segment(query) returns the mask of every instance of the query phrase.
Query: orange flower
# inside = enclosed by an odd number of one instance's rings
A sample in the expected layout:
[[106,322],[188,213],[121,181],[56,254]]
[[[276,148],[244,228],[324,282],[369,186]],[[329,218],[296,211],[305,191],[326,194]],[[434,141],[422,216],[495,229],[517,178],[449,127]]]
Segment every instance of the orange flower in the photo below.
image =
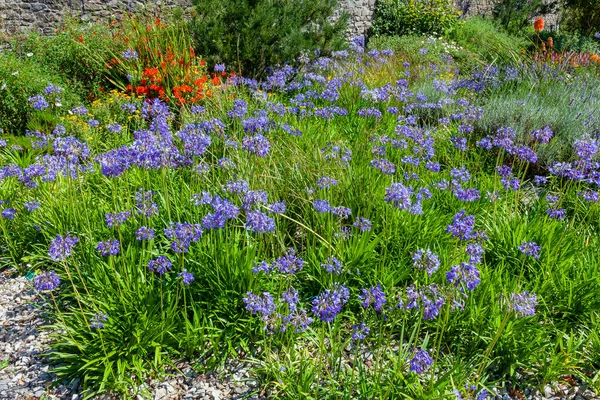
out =
[[596,54],[592,54],[589,59],[591,62],[595,62],[599,64],[600,64],[600,56],[599,56]]
[[148,68],[145,70],[144,71],[142,75],[146,77],[151,77],[157,75],[159,72],[157,68],[153,67],[154,68]]
[[547,47],[549,48],[553,48],[553,38],[551,37],[549,37],[547,41]]
[[537,32],[539,32],[543,30],[544,28],[544,19],[540,17],[541,18],[537,18],[534,23],[534,30]]

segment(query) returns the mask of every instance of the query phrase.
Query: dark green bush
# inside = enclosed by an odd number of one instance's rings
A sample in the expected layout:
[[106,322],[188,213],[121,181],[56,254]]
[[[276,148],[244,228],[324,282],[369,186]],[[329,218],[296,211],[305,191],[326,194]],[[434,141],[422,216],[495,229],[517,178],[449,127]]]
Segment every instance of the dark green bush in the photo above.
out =
[[600,0],[564,0],[564,26],[570,31],[579,33],[585,36],[590,36],[600,31]]
[[572,52],[596,53],[600,52],[600,42],[589,37],[581,35],[577,33],[572,34],[561,32],[549,32],[543,31],[539,33],[539,37],[546,43],[551,36],[553,40],[553,50],[559,52]]
[[[46,126],[56,122],[47,120],[55,118],[51,113],[35,112],[36,122],[32,120],[34,110],[28,101],[29,97],[42,93],[45,87],[50,83],[60,86],[63,90],[59,97],[61,98],[60,107],[66,108],[80,105],[80,99],[69,87],[61,77],[53,73],[31,61],[32,56],[22,59],[11,53],[0,53],[0,127],[5,133],[15,135],[23,134],[26,128],[31,124],[38,126]],[[55,103],[49,107],[56,107]]]
[[454,5],[452,0],[378,0],[371,30],[371,34],[376,36],[383,35],[397,35],[443,33],[454,26],[460,17],[460,13]]
[[335,22],[330,22],[337,4],[337,0],[194,0],[196,14],[190,23],[190,29],[195,40],[196,51],[211,63],[225,63],[228,69],[240,72],[245,76],[261,76],[268,66],[294,61],[305,50],[321,49],[325,51],[341,48],[344,44],[344,35],[347,17],[344,15]]
[[548,1],[544,0],[502,0],[495,5],[493,12],[493,16],[504,29],[510,33],[515,34],[520,32],[531,25],[531,21],[534,17],[554,12],[557,6],[557,0]]

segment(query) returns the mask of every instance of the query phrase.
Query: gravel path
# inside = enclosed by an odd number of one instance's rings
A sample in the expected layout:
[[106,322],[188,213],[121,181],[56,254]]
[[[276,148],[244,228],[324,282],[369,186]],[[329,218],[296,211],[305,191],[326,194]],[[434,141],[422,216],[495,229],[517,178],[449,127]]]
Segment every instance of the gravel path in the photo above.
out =
[[[50,373],[47,361],[41,355],[47,348],[50,341],[49,332],[38,329],[45,324],[42,311],[39,307],[42,301],[32,288],[31,282],[24,277],[10,278],[9,272],[0,272],[0,400],[52,400],[65,399],[74,400],[83,398],[80,389],[78,380],[71,382],[62,382],[51,388],[57,377]],[[148,382],[139,390],[146,394],[133,397],[138,399],[167,400],[199,399],[208,400],[235,399],[261,399],[261,397],[252,393],[257,392],[257,382],[251,378],[249,364],[232,360],[226,364],[226,373],[216,373],[200,374],[194,371],[189,363],[180,363],[176,365],[183,373],[162,382]],[[119,398],[113,395],[105,395],[100,398],[106,400]]]
[[[64,399],[75,400],[83,398],[78,381],[70,382],[61,382],[51,387],[56,378],[49,370],[47,362],[41,355],[47,348],[50,341],[49,333],[39,329],[45,323],[43,313],[38,306],[42,301],[32,288],[30,281],[23,277],[11,278],[6,270],[0,273],[0,400],[47,400]],[[259,390],[256,381],[251,377],[249,364],[233,360],[226,364],[226,373],[197,374],[187,362],[176,365],[183,373],[164,381],[147,382],[142,389],[145,395],[136,395],[135,399],[169,400],[200,399],[210,400],[233,399],[264,399],[255,393]],[[546,386],[543,391],[529,390],[522,392],[499,392],[494,398],[503,400],[518,399],[545,400],[596,400],[600,398],[584,385],[573,380],[571,384],[557,383]],[[118,397],[109,394],[99,397],[103,400],[117,399]]]

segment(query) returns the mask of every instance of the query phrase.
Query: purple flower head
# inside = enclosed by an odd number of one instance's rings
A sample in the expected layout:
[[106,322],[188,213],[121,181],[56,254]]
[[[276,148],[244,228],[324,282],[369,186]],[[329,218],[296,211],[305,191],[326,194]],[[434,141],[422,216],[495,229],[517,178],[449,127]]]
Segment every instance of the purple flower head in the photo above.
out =
[[327,271],[329,273],[338,274],[338,275],[342,273],[343,269],[342,262],[334,256],[328,258],[325,262],[321,264],[321,267]]
[[338,184],[338,182],[336,179],[324,176],[317,180],[317,186],[321,189],[330,188],[328,187],[334,186]]
[[120,242],[116,239],[111,239],[104,241],[100,241],[95,249],[103,256],[115,256],[119,253],[120,249]]
[[361,324],[353,326],[353,332],[352,337],[351,335],[353,341],[357,341],[364,340],[366,337],[370,332],[370,328],[363,322]]
[[313,200],[313,205],[317,211],[318,212],[323,213],[330,212],[332,209],[331,205],[329,204],[328,200],[315,200],[314,202]]
[[370,162],[371,166],[377,169],[382,173],[388,175],[393,175],[396,171],[396,165],[390,161],[384,158],[382,159],[375,159]]
[[548,126],[547,126],[542,129],[539,129],[535,131],[531,132],[531,138],[536,141],[536,142],[545,144],[549,143],[552,138],[554,134],[550,127]]
[[258,274],[260,272],[264,272],[265,274],[269,274],[274,268],[274,266],[266,261],[261,261],[263,262],[256,264],[255,262],[254,268],[253,266],[252,271],[254,274]]
[[159,273],[161,275],[165,274],[167,272],[172,268],[172,264],[170,260],[165,256],[159,256],[158,258],[152,259],[148,262],[148,264],[150,271]]
[[537,245],[535,242],[531,241],[532,242],[528,242],[524,241],[518,248],[520,252],[527,256],[531,256],[535,259],[538,260],[540,256],[539,253],[541,249],[541,246]]
[[155,235],[155,231],[153,229],[143,226],[136,231],[136,239],[139,241],[145,240],[149,240],[153,239]]
[[49,248],[49,257],[54,261],[60,261],[70,256],[72,253],[74,246],[79,242],[79,238],[72,236],[71,237],[69,231],[65,236],[57,235],[58,236],[51,241]]
[[249,189],[248,182],[245,180],[240,180],[238,181],[229,181],[224,185],[224,189],[225,191],[230,193],[241,194],[246,193]]
[[488,137],[486,137],[475,143],[477,146],[485,150],[491,150],[493,145],[492,140],[492,138]]
[[386,189],[385,201],[400,209],[405,210],[409,210],[412,204],[412,200],[411,198],[413,191],[411,188],[405,186],[400,182],[396,183],[392,183],[390,187]]
[[273,203],[268,205],[267,206],[271,213],[278,214],[284,214],[286,210],[286,206],[284,201],[280,201],[280,202]]
[[509,308],[522,316],[531,316],[535,315],[535,308],[537,305],[537,298],[536,294],[530,293],[527,291],[520,293],[515,293],[511,294],[510,303]]
[[225,64],[215,64],[214,67],[214,72],[219,72],[217,73],[225,72],[226,68]]
[[207,132],[209,132],[214,128],[209,124],[204,123],[199,127],[192,124],[177,132],[177,136],[180,138],[184,148],[185,153],[189,156],[194,157],[203,155],[211,144],[211,139]]
[[482,245],[478,243],[469,243],[466,248],[466,254],[470,256],[469,263],[473,265],[478,264],[482,261],[482,257],[485,251]]
[[465,210],[461,210],[454,216],[453,221],[447,228],[445,232],[451,233],[452,237],[457,238],[461,240],[468,240],[473,238],[473,231],[475,223],[475,217],[471,215],[467,215]]
[[418,349],[413,352],[413,356],[410,360],[410,372],[415,372],[413,373],[421,374],[425,372],[430,368],[433,363],[433,359],[427,351],[422,349]]
[[369,288],[363,288],[358,296],[359,299],[363,308],[367,308],[372,305],[375,310],[379,312],[382,311],[383,307],[387,302],[385,294],[380,285]]
[[297,310],[297,305],[299,302],[299,294],[297,290],[292,287],[286,291],[281,294],[281,298],[284,302],[288,304],[288,307],[291,313]]
[[201,106],[192,106],[190,111],[191,111],[192,114],[202,114],[206,111],[205,107]]
[[184,285],[188,286],[195,280],[193,274],[193,273],[187,271],[187,269],[184,269],[177,275],[181,278]]
[[274,301],[273,295],[267,292],[262,293],[262,295],[258,295],[248,292],[243,300],[246,305],[246,310],[251,311],[252,314],[261,314],[264,319],[269,316],[275,312],[276,308]]
[[100,329],[104,328],[104,322],[108,321],[108,316],[106,313],[102,314],[100,313],[96,313],[90,320],[90,328],[95,329]]
[[349,289],[343,285],[335,284],[332,289],[327,289],[314,299],[312,303],[312,312],[325,322],[332,322],[341,311],[344,305],[348,302],[350,293]]
[[47,102],[45,98],[42,94],[39,94],[28,98],[28,102],[31,104],[34,109],[38,110],[42,110],[49,107],[49,103]]
[[13,208],[6,208],[2,210],[1,214],[2,218],[7,219],[14,220],[16,213],[17,215],[17,210]]
[[136,199],[136,211],[138,215],[144,215],[147,219],[159,213],[158,206],[155,202],[152,201],[154,193],[152,190],[145,191],[141,188],[139,188],[135,195]]
[[200,224],[182,223],[177,222],[177,223],[170,222],[169,227],[164,229],[164,233],[167,238],[172,240],[171,245],[171,249],[178,254],[187,253],[192,242],[197,243],[200,239],[203,233],[203,230]]
[[546,210],[546,212],[550,218],[561,220],[565,219],[566,215],[566,213],[565,209],[559,209],[551,208]]
[[294,274],[298,272],[302,269],[304,264],[304,260],[296,255],[295,249],[289,248],[286,253],[275,260],[272,265],[272,268],[277,268],[279,272],[287,274]]
[[246,102],[242,99],[239,99],[234,101],[233,108],[227,112],[227,116],[231,118],[242,118],[246,115],[248,111],[248,107]]
[[24,204],[25,209],[30,213],[36,210],[40,207],[40,202],[38,201],[29,201]]
[[480,281],[480,273],[476,266],[464,262],[450,268],[452,269],[447,273],[446,277],[447,281],[457,287],[461,286],[460,287],[461,291],[464,291],[463,284],[470,292],[474,289],[479,285]]
[[258,191],[248,190],[242,198],[242,208],[247,211],[251,211],[254,205],[259,204],[263,204],[267,203],[268,199],[268,194],[264,191]]
[[547,177],[543,176],[536,176],[538,175],[534,176],[534,183],[537,185],[543,185],[547,183]]
[[271,232],[275,231],[275,221],[265,213],[260,211],[254,211],[247,214],[246,222],[246,226],[249,230],[253,232],[264,233]]
[[462,182],[468,182],[471,178],[470,172],[468,170],[465,166],[461,166],[460,168],[455,168],[451,169],[450,174],[453,179],[453,185],[457,185],[459,181]]
[[362,232],[367,232],[371,230],[372,225],[371,221],[367,219],[362,217],[358,217],[355,221],[353,225],[354,227],[358,229]]
[[122,58],[126,60],[134,60],[138,58],[138,52],[132,49],[126,49],[122,54]]
[[451,141],[456,149],[462,151],[466,151],[467,149],[467,139],[463,137],[455,136],[451,136]]
[[585,201],[597,203],[599,201],[600,197],[598,191],[587,190],[586,191],[582,191],[578,192],[578,195],[582,197]]
[[418,269],[426,271],[430,277],[435,271],[437,271],[440,265],[439,257],[428,249],[418,249],[412,256],[412,260],[414,261],[413,266]]
[[331,212],[339,218],[348,218],[351,214],[351,209],[346,207],[339,206],[331,208]]
[[376,108],[362,108],[357,112],[358,116],[367,118],[368,117],[373,117],[377,119],[379,119],[383,116],[380,110]]
[[112,133],[119,133],[122,131],[123,127],[120,125],[116,123],[114,123],[107,126],[107,130]]
[[95,128],[99,126],[100,122],[98,120],[94,119],[89,119],[87,122],[87,123],[90,127]]
[[49,84],[48,84],[44,90],[44,94],[46,95],[59,94],[63,89],[60,87],[51,83]]
[[580,158],[585,161],[591,161],[598,152],[599,148],[598,143],[596,139],[579,139],[575,141],[573,146],[575,150],[575,154]]
[[287,329],[287,325],[293,326],[295,332],[300,333],[306,330],[313,321],[313,318],[309,317],[304,309],[290,311],[292,312],[282,318],[283,325],[281,329],[284,331]]
[[78,115],[88,115],[89,113],[89,111],[85,106],[81,105],[76,107],[71,110],[72,113]]
[[109,213],[105,214],[105,220],[107,227],[111,228],[120,226],[124,223],[129,219],[131,215],[131,211],[127,210],[127,211],[115,213]]
[[195,203],[195,205],[204,204],[210,204],[213,208],[214,212],[206,215],[202,220],[202,224],[205,229],[220,229],[224,228],[227,221],[231,219],[236,219],[240,212],[238,207],[228,200],[217,196],[212,197],[208,192],[203,192],[203,199],[202,199]]
[[47,271],[35,276],[34,281],[34,286],[37,291],[50,291],[56,289],[60,284],[60,277],[52,271]]

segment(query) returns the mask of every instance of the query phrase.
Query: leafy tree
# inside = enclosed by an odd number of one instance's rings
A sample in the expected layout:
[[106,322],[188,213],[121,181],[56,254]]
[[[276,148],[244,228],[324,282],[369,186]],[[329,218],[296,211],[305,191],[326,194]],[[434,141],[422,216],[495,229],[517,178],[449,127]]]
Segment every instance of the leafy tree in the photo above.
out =
[[212,63],[225,63],[229,69],[233,69],[247,76],[257,77],[262,75],[267,67],[295,60],[305,50],[333,50],[344,46],[344,34],[348,16],[343,13],[334,19],[338,0],[194,0],[195,15],[190,23],[197,53]]

